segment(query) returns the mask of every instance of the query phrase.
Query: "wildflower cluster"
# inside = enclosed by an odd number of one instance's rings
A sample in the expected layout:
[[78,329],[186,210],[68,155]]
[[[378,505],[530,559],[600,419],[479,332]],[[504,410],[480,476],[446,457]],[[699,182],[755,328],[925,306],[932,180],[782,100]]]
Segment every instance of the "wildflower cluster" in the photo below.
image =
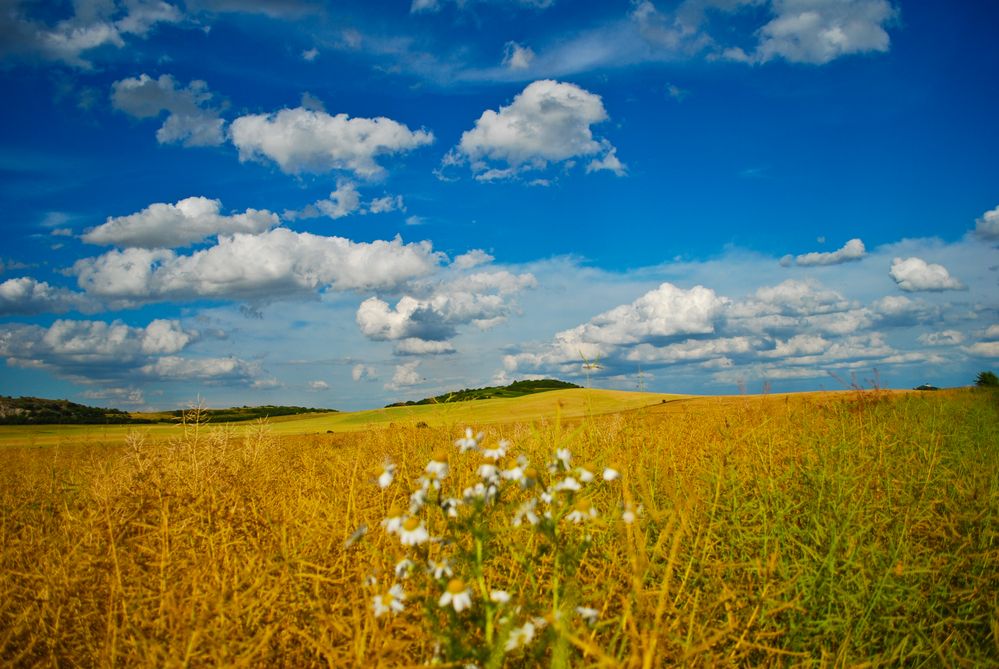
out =
[[[435,453],[414,481],[414,487],[403,495],[394,486],[397,467],[388,461],[374,475],[384,495],[396,500],[379,524],[398,550],[392,571],[394,578],[372,583],[371,608],[375,616],[421,615],[437,642],[437,660],[465,662],[467,666],[498,666],[509,653],[538,658],[563,630],[575,625],[598,625],[600,610],[582,605],[580,588],[572,578],[598,530],[606,529],[615,520],[597,506],[620,477],[617,467],[574,463],[569,448],[558,448],[549,460],[536,463],[525,453],[517,453],[506,439],[486,446],[483,434],[466,428],[465,435],[454,442],[454,447]],[[635,515],[628,510],[617,518],[629,523]]]

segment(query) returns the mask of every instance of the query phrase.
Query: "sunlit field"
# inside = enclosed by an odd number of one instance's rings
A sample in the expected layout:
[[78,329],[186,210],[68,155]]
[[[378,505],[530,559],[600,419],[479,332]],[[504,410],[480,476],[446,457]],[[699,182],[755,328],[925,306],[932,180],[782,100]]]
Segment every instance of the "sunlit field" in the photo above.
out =
[[995,666],[999,659],[999,394],[974,390],[894,394],[882,391],[732,398],[685,398],[579,390],[515,399],[412,408],[406,413],[341,414],[242,426],[212,426],[191,415],[185,425],[106,431],[3,432],[0,452],[0,663],[13,666],[643,667],[682,666]]

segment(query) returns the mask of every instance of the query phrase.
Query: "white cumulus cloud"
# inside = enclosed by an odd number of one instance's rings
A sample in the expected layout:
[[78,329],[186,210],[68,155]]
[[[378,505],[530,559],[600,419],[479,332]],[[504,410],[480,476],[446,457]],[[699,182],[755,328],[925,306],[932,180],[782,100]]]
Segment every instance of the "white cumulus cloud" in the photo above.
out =
[[942,330],[944,331],[924,333],[918,337],[918,341],[923,344],[929,346],[951,346],[963,343],[964,339],[964,335],[960,331],[954,330]]
[[221,215],[221,201],[198,196],[183,199],[174,204],[155,203],[136,213],[119,217],[109,217],[105,223],[86,232],[82,237],[83,241],[97,245],[112,245],[120,247],[157,248],[169,248],[185,246],[199,242],[211,236],[239,233],[260,233],[275,227],[280,223],[278,216],[266,210],[248,209],[241,214]]
[[219,109],[210,106],[213,96],[204,81],[194,80],[185,87],[180,87],[171,75],[165,74],[156,79],[142,73],[139,77],[116,81],[112,86],[112,103],[115,108],[137,118],[155,118],[165,111],[168,115],[156,135],[159,143],[181,143],[185,146],[217,146],[224,142],[223,121],[219,116]]
[[421,383],[423,379],[417,370],[420,364],[419,360],[404,363],[396,366],[391,381],[385,384],[385,388],[391,390],[396,390]]
[[535,56],[534,52],[530,47],[522,45],[516,42],[510,41],[504,46],[504,52],[503,65],[508,68],[515,70],[521,70],[529,68]]
[[322,236],[277,228],[258,235],[240,234],[220,237],[216,245],[187,255],[180,255],[171,250],[131,248],[110,251],[100,256],[77,261],[72,268],[81,288],[91,295],[136,300],[192,299],[203,297],[230,299],[270,299],[314,293],[318,291],[393,290],[412,279],[428,275],[434,271],[442,259],[429,242],[404,244],[399,238],[390,241],[356,242],[343,238]]
[[287,211],[284,216],[290,220],[314,218],[324,216],[334,220],[354,214],[364,215],[386,213],[394,211],[405,211],[405,205],[402,196],[397,196],[386,195],[363,203],[355,182],[340,177],[337,181],[336,189],[330,193],[329,197],[319,200],[299,211]]
[[999,240],[999,205],[998,207],[984,213],[981,217],[976,220],[975,234],[980,238],[984,240],[991,241]]
[[177,23],[183,19],[183,13],[177,6],[161,0],[103,0],[91,1],[81,0],[73,3],[74,15],[50,25],[26,16],[23,11],[31,3],[5,2],[0,13],[0,28],[4,38],[0,45],[0,56],[8,53],[36,55],[83,69],[90,69],[94,66],[85,56],[86,52],[103,47],[124,48],[128,36],[144,37],[159,23]]
[[94,301],[80,293],[53,286],[46,282],[29,277],[19,277],[0,282],[0,315],[28,315],[44,313],[59,313],[73,310],[90,311],[97,310]]
[[[356,314],[356,320],[362,333],[369,339],[394,341],[412,339],[428,342],[442,342],[455,336],[459,325],[471,324],[483,329],[493,327],[507,317],[514,307],[511,297],[520,291],[535,287],[536,279],[530,273],[517,275],[504,270],[492,272],[480,272],[431,287],[427,297],[403,296],[394,307],[380,298],[372,297],[361,303]],[[440,345],[411,343],[398,345],[396,350],[406,354],[451,352]]]
[[961,282],[950,274],[946,268],[940,264],[930,263],[918,257],[901,258],[895,257],[892,262],[889,272],[890,276],[902,290],[911,292],[920,291],[930,291],[961,290],[965,288]]
[[600,97],[574,84],[541,79],[528,85],[509,105],[483,112],[473,128],[463,133],[459,144],[445,159],[445,166],[467,161],[479,180],[510,178],[527,169],[544,169],[547,165],[584,157],[594,157],[590,164],[591,170],[607,169],[620,174],[625,169],[616,156],[615,149],[609,142],[594,137],[591,126],[607,120],[608,116]]
[[842,56],[870,52],[887,52],[890,46],[890,37],[885,29],[897,15],[897,11],[888,0],[773,0],[770,7],[774,17],[758,31],[759,41],[753,54],[748,55],[738,48],[729,50],[726,55],[737,60],[764,62],[779,58],[792,62],[815,64],[824,64]]
[[331,115],[325,112],[300,108],[283,109],[275,113],[240,116],[230,125],[230,139],[239,150],[241,161],[267,159],[277,163],[281,170],[289,174],[312,173],[323,173],[335,170],[351,172],[361,178],[375,178],[384,174],[384,169],[375,159],[383,156],[407,152],[432,143],[434,139],[432,132],[422,129],[413,131],[403,124],[385,117],[369,118],[351,118],[346,114]]
[[492,262],[495,258],[481,249],[473,249],[454,258],[450,266],[459,270],[469,269]]
[[0,327],[0,355],[5,358],[8,365],[49,370],[59,376],[84,384],[133,382],[137,376],[147,380],[193,378],[223,380],[247,379],[257,372],[253,366],[235,358],[215,359],[178,356],[201,336],[197,331],[185,329],[178,320],[155,319],[144,327],[130,326],[120,321],[103,321],[59,319],[46,328],[34,325],[11,324]]
[[861,239],[855,238],[850,240],[841,248],[833,252],[813,252],[795,256],[795,263],[800,266],[820,266],[840,264],[847,262],[859,260],[866,256],[866,250],[864,244]]
[[355,381],[360,381],[365,378],[373,379],[377,377],[377,373],[374,367],[362,363],[358,363],[353,366],[351,373],[352,379]]
[[436,355],[446,355],[455,353],[457,351],[450,342],[444,341],[430,341],[417,338],[408,338],[397,342],[394,348],[394,354],[398,356],[415,355],[413,356]]

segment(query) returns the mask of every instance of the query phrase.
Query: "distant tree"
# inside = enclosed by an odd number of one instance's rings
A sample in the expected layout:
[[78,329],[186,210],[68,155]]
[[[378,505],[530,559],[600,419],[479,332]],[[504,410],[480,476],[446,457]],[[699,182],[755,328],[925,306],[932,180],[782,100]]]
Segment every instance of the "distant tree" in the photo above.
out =
[[988,387],[992,388],[999,387],[999,377],[991,371],[983,371],[977,375],[975,383],[977,387]]

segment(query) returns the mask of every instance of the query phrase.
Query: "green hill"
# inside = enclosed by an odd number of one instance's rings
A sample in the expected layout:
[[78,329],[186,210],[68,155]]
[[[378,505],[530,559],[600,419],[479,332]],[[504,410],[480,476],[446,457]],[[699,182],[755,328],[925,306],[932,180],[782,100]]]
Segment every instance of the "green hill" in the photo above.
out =
[[[31,425],[64,424],[91,425],[171,423],[179,421],[186,410],[179,410],[149,413],[129,413],[118,409],[93,407],[61,399],[57,400],[33,397],[12,397],[0,396],[0,425]],[[314,413],[335,413],[332,409],[267,405],[251,407],[247,406],[219,409],[202,409],[202,416],[214,423],[241,422],[262,418],[272,418]]]
[[390,404],[385,408],[433,404],[438,404],[478,400],[512,398],[548,391],[580,388],[578,385],[554,379],[516,381],[506,386],[499,386],[479,388],[465,389],[415,401],[399,402]]
[[[215,423],[240,422],[262,418],[273,418],[283,416],[289,416],[314,413],[336,413],[335,409],[319,408],[311,408],[295,406],[263,405],[254,407],[247,406],[218,409],[201,409],[202,415],[207,417],[210,422]],[[175,410],[168,412],[162,412],[155,415],[163,417],[159,420],[166,422],[174,422],[180,419],[188,410]]]
[[0,396],[0,424],[13,425],[52,424],[118,424],[147,423],[151,421],[133,418],[129,413],[117,409],[98,408],[75,403],[67,400],[55,400],[33,397],[15,397]]

